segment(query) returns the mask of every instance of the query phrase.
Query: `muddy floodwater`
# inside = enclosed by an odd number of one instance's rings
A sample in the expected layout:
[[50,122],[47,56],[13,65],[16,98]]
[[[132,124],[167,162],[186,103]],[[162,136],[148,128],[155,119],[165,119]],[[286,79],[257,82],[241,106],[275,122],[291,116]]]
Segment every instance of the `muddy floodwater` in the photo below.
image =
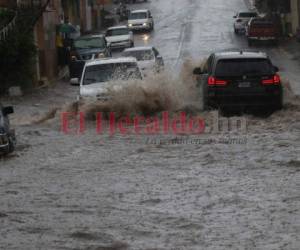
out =
[[[262,117],[246,114],[234,118],[246,123],[246,129],[222,130],[224,123],[229,119],[216,111],[203,112],[197,103],[200,97],[194,94],[192,78],[185,79],[184,73],[180,79],[165,81],[155,85],[152,78],[146,85],[141,99],[137,100],[141,93],[136,87],[134,92],[132,86],[119,95],[113,109],[121,117],[123,109],[127,112],[133,109],[138,113],[142,111],[140,107],[150,106],[149,110],[159,112],[167,108],[175,116],[181,109],[191,116],[201,117],[208,124],[213,125],[214,119],[218,119],[219,131],[211,129],[199,134],[186,134],[162,133],[150,135],[146,133],[123,135],[117,131],[113,136],[105,129],[102,134],[96,134],[96,126],[91,113],[98,111],[103,112],[103,105],[97,104],[80,105],[71,102],[63,104],[69,95],[75,95],[75,91],[59,96],[60,88],[47,91],[49,96],[55,96],[57,103],[51,106],[49,99],[43,102],[39,101],[42,93],[38,92],[27,101],[35,100],[41,104],[32,105],[23,100],[21,105],[15,99],[16,113],[12,118],[12,123],[16,127],[19,140],[17,150],[12,156],[0,159],[0,223],[0,249],[173,249],[278,249],[299,249],[300,161],[300,99],[291,93],[286,83],[285,90],[285,108],[269,116]],[[64,134],[61,129],[61,112],[81,109],[89,114],[83,134]],[[165,76],[157,76],[156,82],[167,80]],[[185,70],[192,69],[184,65]],[[61,88],[67,87],[62,83]]]

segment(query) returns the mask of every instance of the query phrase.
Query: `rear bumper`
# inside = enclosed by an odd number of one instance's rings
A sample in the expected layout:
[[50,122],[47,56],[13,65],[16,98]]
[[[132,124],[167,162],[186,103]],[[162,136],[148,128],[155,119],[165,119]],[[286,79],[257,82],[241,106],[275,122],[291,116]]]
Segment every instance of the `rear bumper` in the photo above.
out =
[[143,24],[139,24],[137,25],[133,25],[129,27],[129,29],[134,31],[135,30],[150,30],[151,29],[151,25],[149,24],[148,23],[145,27]]
[[263,41],[271,41],[269,40],[273,41],[277,40],[277,37],[274,36],[266,37],[261,36],[263,37],[252,36],[248,36],[249,41],[250,40]]
[[132,43],[132,41],[128,41],[124,42],[121,42],[111,43],[110,46],[111,49],[116,49],[127,48],[131,47]]
[[270,88],[263,91],[256,91],[249,93],[245,93],[247,92],[242,93],[231,91],[208,90],[207,102],[208,106],[216,108],[221,107],[270,107],[281,108],[282,104],[282,87],[277,87],[275,88]]
[[246,24],[244,24],[234,23],[234,29],[238,30],[239,31],[245,31],[246,29]]

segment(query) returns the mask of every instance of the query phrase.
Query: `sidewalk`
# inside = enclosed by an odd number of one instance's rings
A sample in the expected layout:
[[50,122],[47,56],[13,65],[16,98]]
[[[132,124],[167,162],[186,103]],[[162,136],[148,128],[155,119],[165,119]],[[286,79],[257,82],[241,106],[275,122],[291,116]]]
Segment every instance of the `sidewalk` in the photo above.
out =
[[295,61],[296,60],[300,63],[300,42],[297,41],[296,38],[294,38],[284,41],[282,41],[282,44],[280,46],[281,48],[291,55],[291,59]]
[[288,80],[293,91],[295,95],[300,95],[300,43],[294,38],[286,40],[282,40],[279,47],[275,49],[278,51],[278,56],[277,61],[280,62],[281,74]]

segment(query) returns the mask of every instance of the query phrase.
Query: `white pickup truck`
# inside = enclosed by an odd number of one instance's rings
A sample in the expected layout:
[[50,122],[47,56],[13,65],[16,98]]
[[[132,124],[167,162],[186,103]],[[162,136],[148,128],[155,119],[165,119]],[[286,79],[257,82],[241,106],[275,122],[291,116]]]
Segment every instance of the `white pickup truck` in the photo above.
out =
[[80,99],[85,99],[100,100],[105,101],[110,99],[109,90],[120,90],[130,82],[136,80],[140,81],[143,79],[142,74],[138,66],[136,59],[131,57],[126,57],[122,58],[115,58],[99,59],[92,61],[86,63],[83,72],[80,83]]

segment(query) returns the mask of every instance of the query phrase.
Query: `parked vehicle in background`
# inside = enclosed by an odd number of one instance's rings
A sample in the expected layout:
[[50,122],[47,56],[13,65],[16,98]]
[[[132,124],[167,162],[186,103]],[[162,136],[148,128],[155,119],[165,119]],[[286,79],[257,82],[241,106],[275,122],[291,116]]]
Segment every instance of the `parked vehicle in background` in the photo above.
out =
[[10,128],[10,125],[8,115],[13,113],[14,112],[13,107],[7,106],[9,107],[3,107],[1,103],[0,104],[0,154],[5,155],[13,152],[15,148],[16,142],[15,131]]
[[109,96],[109,90],[119,90],[121,89],[132,80],[143,80],[142,75],[137,63],[137,59],[130,57],[132,58],[115,58],[100,60],[96,60],[86,63],[80,83],[80,98],[83,99],[101,100],[104,101],[108,100],[112,96]]
[[244,110],[248,108],[265,108],[269,111],[273,111],[282,108],[282,87],[280,77],[277,73],[279,69],[273,65],[268,57],[265,53],[257,52],[221,52],[212,54],[208,59],[206,64],[203,69],[196,68],[193,73],[200,75],[198,81],[202,95],[203,108],[206,109],[209,107],[216,108],[237,108],[240,110]]
[[152,15],[150,11],[145,9],[146,10],[137,10],[131,11],[131,12],[128,18],[128,27],[132,30],[145,30],[152,31],[154,28],[154,23]]
[[272,44],[277,44],[279,35],[279,28],[277,27],[276,26],[274,22],[270,20],[261,18],[252,18],[247,25],[246,34],[248,41],[248,45],[251,46],[255,43],[253,42],[262,41],[266,41],[274,43]]
[[258,14],[255,12],[239,12],[233,17],[235,18],[234,25],[234,31],[236,34],[241,33],[246,31],[246,26],[252,17],[257,17]]
[[111,57],[111,53],[110,49],[107,44],[107,42],[104,35],[87,35],[89,36],[84,36],[74,40],[71,48],[70,55],[69,70],[70,74],[70,78],[80,78],[82,73],[83,68],[86,61],[95,59],[100,58]]
[[105,34],[106,39],[108,43],[108,46],[112,49],[116,49],[125,48],[134,47],[134,39],[132,31],[129,30],[127,26],[116,26],[108,28]]
[[144,75],[148,73],[158,72],[162,70],[164,66],[164,62],[162,57],[159,53],[157,49],[149,46],[150,47],[137,47],[124,50],[125,51],[121,54],[125,57],[133,57],[137,59],[137,62],[140,68]]

